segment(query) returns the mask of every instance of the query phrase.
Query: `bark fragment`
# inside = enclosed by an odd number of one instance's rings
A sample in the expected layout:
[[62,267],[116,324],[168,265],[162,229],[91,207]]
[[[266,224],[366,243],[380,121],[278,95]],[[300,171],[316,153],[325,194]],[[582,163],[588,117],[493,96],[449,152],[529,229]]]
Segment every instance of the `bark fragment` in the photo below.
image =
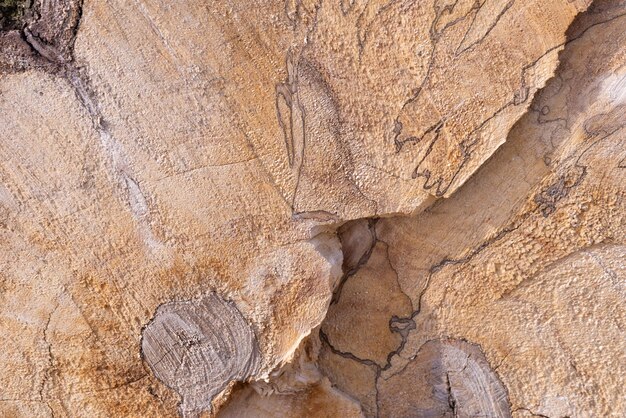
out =
[[21,71],[31,68],[36,68],[54,72],[62,70],[65,64],[73,60],[72,53],[75,39],[82,11],[82,0],[5,0],[0,5],[0,72],[12,72]]

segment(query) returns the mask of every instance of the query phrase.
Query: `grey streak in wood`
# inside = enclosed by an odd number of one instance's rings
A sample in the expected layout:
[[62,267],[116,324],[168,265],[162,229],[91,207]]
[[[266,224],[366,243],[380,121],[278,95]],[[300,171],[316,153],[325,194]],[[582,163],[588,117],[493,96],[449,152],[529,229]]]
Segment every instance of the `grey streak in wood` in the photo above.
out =
[[380,405],[379,416],[417,416],[427,418],[452,417],[478,417],[511,418],[511,411],[507,390],[488,362],[479,346],[460,339],[444,338],[425,342],[421,347],[413,360],[399,372],[386,379],[380,379],[377,386]]
[[178,392],[182,399],[180,407],[183,416],[195,416],[204,410],[210,410],[212,399],[227,387],[230,381],[243,381],[253,375],[258,368],[260,358],[257,341],[253,330],[233,303],[226,301],[213,292],[198,299],[186,301],[176,301],[163,304],[157,310],[154,317],[143,330],[141,348],[144,359],[156,377],[169,387]]

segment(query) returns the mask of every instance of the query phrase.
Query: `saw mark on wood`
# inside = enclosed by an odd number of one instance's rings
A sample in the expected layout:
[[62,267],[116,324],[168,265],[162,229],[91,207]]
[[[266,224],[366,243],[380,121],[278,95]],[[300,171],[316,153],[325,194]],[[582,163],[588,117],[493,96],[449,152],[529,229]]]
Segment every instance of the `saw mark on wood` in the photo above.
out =
[[157,378],[174,390],[183,398],[180,407],[183,416],[196,416],[202,411],[211,410],[211,401],[233,381],[245,381],[257,371],[261,360],[256,337],[251,327],[234,304],[223,299],[214,292],[193,300],[168,302],[158,308],[152,320],[147,324],[142,333],[141,351],[143,358]]

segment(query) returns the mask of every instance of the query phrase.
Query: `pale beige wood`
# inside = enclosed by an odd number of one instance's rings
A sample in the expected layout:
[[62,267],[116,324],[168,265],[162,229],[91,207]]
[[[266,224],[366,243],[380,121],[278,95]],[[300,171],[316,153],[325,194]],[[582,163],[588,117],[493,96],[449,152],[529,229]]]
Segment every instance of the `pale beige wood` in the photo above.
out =
[[[552,417],[623,416],[626,410],[621,398],[626,351],[623,333],[626,317],[623,307],[626,245],[625,171],[626,49],[626,10],[623,2],[598,2],[572,26],[555,76],[535,98],[528,113],[512,128],[504,144],[453,197],[437,202],[418,216],[381,219],[375,224],[376,247],[388,247],[388,271],[393,271],[398,285],[381,292],[376,286],[381,277],[374,254],[342,287],[354,289],[344,300],[343,291],[320,330],[326,338],[320,356],[320,367],[339,388],[363,404],[367,416],[427,416],[432,413],[453,416],[497,415],[490,403],[479,403],[480,413],[462,409],[476,406],[473,397],[448,405],[440,398],[446,389],[441,377],[428,380],[431,368],[422,358],[433,342],[448,338],[466,340],[481,347],[488,366],[507,390],[513,417],[547,416]],[[389,303],[388,322],[373,318],[364,326],[351,318],[356,306],[363,313]],[[373,336],[394,332],[398,343],[388,351],[388,360],[381,365],[373,354],[378,346],[387,347],[386,342]],[[412,300],[413,312],[402,315],[400,306],[392,303],[400,294]],[[391,326],[400,319],[409,324],[401,332]],[[465,376],[461,384],[472,386],[475,377]],[[412,405],[425,411],[413,414],[406,409]],[[485,390],[485,401],[491,400],[491,392]],[[343,333],[331,333],[336,329],[350,330]]]
[[[622,295],[624,205],[624,2],[612,0],[591,0],[428,0],[144,1],[6,0],[0,24],[0,325],[3,335],[0,382],[0,416],[75,416],[79,417],[208,415],[333,416],[388,415],[383,406],[403,401],[393,388],[393,378],[430,339],[484,352],[473,375],[459,375],[456,410],[500,414],[502,386],[508,390],[511,414],[620,415],[621,403],[610,404],[608,393],[618,393],[624,345],[615,341],[623,324]],[[493,390],[481,400],[475,382],[487,382]],[[18,4],[9,17],[5,6]]]

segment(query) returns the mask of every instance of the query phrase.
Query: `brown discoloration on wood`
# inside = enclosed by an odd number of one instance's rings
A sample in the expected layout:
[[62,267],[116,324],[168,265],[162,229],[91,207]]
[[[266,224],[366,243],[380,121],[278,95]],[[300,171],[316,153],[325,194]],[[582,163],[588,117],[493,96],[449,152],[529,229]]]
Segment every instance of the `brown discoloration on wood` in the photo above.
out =
[[[523,375],[525,360],[513,351],[500,366],[513,341],[533,341],[532,354],[561,353],[555,341],[567,341],[568,333],[547,333],[542,343],[532,340],[536,332],[509,339],[505,326],[482,326],[496,308],[539,329],[546,315],[509,307],[532,295],[545,264],[565,259],[561,276],[587,282],[566,268],[584,246],[619,239],[623,163],[620,108],[607,109],[597,95],[623,100],[620,20],[607,24],[610,2],[596,0],[588,27],[578,27],[568,38],[586,58],[562,71],[538,101],[532,102],[532,93],[551,77],[568,25],[589,0],[430,0],[292,0],[250,1],[41,0],[0,32],[0,332],[6,336],[0,361],[0,386],[0,416],[177,416],[177,393],[159,382],[141,356],[141,331],[162,304],[191,300],[211,289],[233,301],[258,338],[259,361],[251,380],[279,377],[267,386],[288,392],[298,385],[307,386],[287,403],[291,410],[310,412],[301,402],[326,406],[338,394],[283,369],[303,339],[324,320],[335,284],[342,282],[326,324],[322,370],[344,391],[360,401],[366,414],[376,415],[375,383],[398,371],[426,340],[449,335],[478,342],[510,388],[513,406],[556,417],[588,408],[592,415],[610,415],[606,394],[612,383],[601,367],[587,367],[586,359],[604,359],[592,350],[574,358],[562,385],[576,404],[571,407],[552,392],[544,403],[536,393],[550,391],[549,377],[522,391],[523,383],[542,374]],[[600,260],[590,274],[617,272],[615,257],[591,251],[584,261]],[[356,217],[362,220],[339,231],[347,256],[341,281],[341,252],[333,229]],[[509,137],[510,144],[476,174],[505,138],[512,123],[531,109]],[[574,354],[583,352],[575,342],[593,334],[593,329],[568,342]],[[604,308],[584,315],[605,325]],[[572,318],[557,308],[560,329]],[[333,413],[358,410],[352,400]],[[587,403],[591,392],[597,394],[596,410]],[[624,1],[612,3],[613,10],[623,14]],[[554,301],[569,287],[560,282]],[[449,197],[420,214],[441,195]],[[366,218],[381,216],[375,227]],[[612,35],[598,35],[611,25]],[[612,299],[604,289],[601,302]],[[218,406],[229,394],[215,398]],[[477,180],[463,183],[474,172]]]
[[[414,311],[403,319],[413,321],[414,328],[407,333],[402,349],[390,353],[389,366],[381,369],[357,356],[364,344],[336,346],[331,338],[320,367],[344,390],[369,406],[369,416],[387,416],[390,409],[401,407],[407,394],[401,391],[408,384],[387,384],[415,364],[426,341],[452,337],[478,343],[508,391],[513,416],[620,416],[625,407],[612,396],[622,386],[612,377],[623,374],[624,342],[618,336],[626,321],[620,309],[624,286],[616,285],[624,276],[624,255],[626,214],[624,187],[626,173],[622,167],[626,139],[624,109],[626,71],[624,43],[625,1],[600,1],[580,17],[568,32],[568,37],[556,75],[531,103],[529,111],[511,131],[503,147],[453,196],[434,205],[418,216],[379,219],[376,225],[376,238],[389,244],[389,260],[396,270],[400,286],[413,303]],[[354,289],[351,304],[335,306],[321,329],[350,329],[355,335],[387,331],[382,321],[369,321],[354,331],[353,310],[370,302],[367,286]],[[347,283],[362,272],[364,284],[381,278],[365,264]],[[376,297],[389,303],[397,298],[395,289],[379,292]],[[426,384],[415,398],[437,387]],[[351,374],[362,374],[357,382],[350,381]],[[377,332],[369,329],[379,323]]]

